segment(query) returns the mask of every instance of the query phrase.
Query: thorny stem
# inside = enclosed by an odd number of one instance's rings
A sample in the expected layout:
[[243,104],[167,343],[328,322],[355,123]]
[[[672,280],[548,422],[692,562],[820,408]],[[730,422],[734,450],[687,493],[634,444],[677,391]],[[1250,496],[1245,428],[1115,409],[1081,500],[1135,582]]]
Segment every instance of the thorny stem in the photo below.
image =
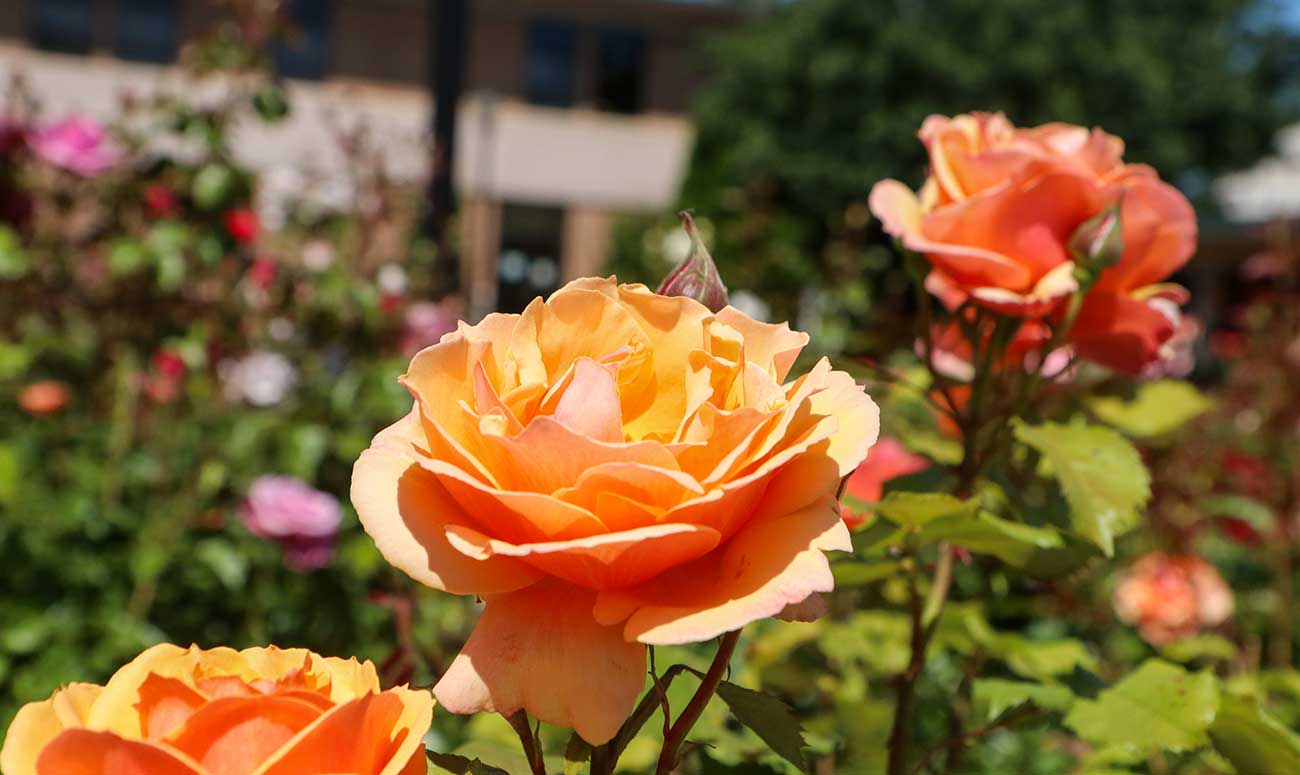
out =
[[541,749],[536,735],[529,723],[528,717],[525,711],[520,709],[506,718],[519,737],[527,760],[533,775],[546,775],[545,766]]
[[656,770],[656,775],[668,775],[678,766],[679,750],[690,731],[715,693],[727,670],[739,638],[740,630],[734,630],[722,636],[716,655],[695,694],[673,724],[665,738]]

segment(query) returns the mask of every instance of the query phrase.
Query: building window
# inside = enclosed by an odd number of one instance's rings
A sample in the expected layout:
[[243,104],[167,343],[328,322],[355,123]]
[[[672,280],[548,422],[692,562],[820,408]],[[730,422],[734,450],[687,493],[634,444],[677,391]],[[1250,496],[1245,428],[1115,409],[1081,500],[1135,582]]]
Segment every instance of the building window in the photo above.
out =
[[553,21],[539,21],[531,24],[528,30],[525,63],[525,99],[535,104],[559,107],[569,107],[574,101],[575,64],[577,40],[577,29],[572,23]]
[[645,38],[640,32],[627,30],[603,30],[598,37],[594,92],[596,107],[603,110],[625,113],[636,113],[642,109],[644,73],[645,69]]
[[93,13],[91,0],[41,0],[32,5],[31,36],[34,45],[40,48],[54,51],[85,54],[90,52],[92,40]]
[[177,16],[177,0],[118,0],[117,10],[115,52],[118,57],[128,60],[156,63],[169,63],[175,58],[178,41]]
[[323,78],[326,72],[332,17],[330,0],[292,0],[287,5],[288,15],[291,26],[286,38],[276,43],[273,54],[278,74],[285,77],[316,80]]
[[537,296],[547,296],[559,287],[561,273],[560,264],[563,246],[564,210],[557,208],[514,205],[507,205],[503,207],[500,249],[497,265],[497,309],[504,312],[520,312]]

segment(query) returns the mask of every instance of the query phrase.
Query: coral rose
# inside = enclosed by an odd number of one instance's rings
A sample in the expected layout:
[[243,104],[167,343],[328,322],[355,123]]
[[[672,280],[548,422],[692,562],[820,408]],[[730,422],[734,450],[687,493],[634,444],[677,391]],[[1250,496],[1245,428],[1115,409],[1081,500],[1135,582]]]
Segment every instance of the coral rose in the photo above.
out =
[[7,775],[314,775],[345,772],[360,775],[412,775],[426,770],[421,739],[431,723],[433,701],[427,692],[401,688],[381,692],[372,663],[321,657],[304,649],[252,648],[237,652],[228,648],[206,650],[163,644],[151,648],[117,671],[104,686],[84,683],[69,684],[44,701],[24,705],[13,720],[0,753],[0,768]]
[[1078,287],[1068,242],[1082,223],[1120,200],[1124,250],[1117,265],[1104,270],[1074,328],[1073,342],[1082,355],[1111,367],[1133,372],[1160,355],[1160,347],[1174,332],[1166,307],[1180,300],[1179,290],[1159,283],[1189,260],[1196,242],[1195,213],[1185,198],[1146,166],[1123,163],[1123,141],[1100,130],[1055,123],[1027,129],[1015,128],[1001,114],[974,114],[955,117],[930,116],[918,133],[930,156],[930,175],[918,195],[894,179],[878,182],[871,191],[870,206],[887,232],[899,238],[904,246],[927,256],[933,268],[926,286],[950,303],[966,298],[1004,314],[1031,317],[1049,315]]
[[[845,494],[869,504],[877,503],[882,497],[884,485],[890,480],[922,471],[930,467],[930,460],[909,450],[900,442],[892,437],[881,437],[874,446],[867,458],[848,479],[845,488]],[[851,529],[859,527],[871,517],[871,511],[859,512],[852,511],[847,505],[842,508],[844,520]]]
[[21,408],[29,414],[35,416],[43,416],[55,414],[64,408],[69,400],[69,390],[65,383],[55,380],[43,380],[26,385],[18,396],[18,402]]
[[1201,628],[1220,624],[1230,616],[1234,607],[1232,592],[1214,567],[1200,558],[1189,556],[1172,556],[1157,552],[1144,556],[1131,567],[1116,587],[1113,603],[1116,613],[1122,621],[1137,626],[1142,637],[1154,646],[1164,645],[1197,632]]
[[430,587],[482,597],[487,607],[464,649],[434,689],[440,704],[456,713],[526,710],[543,721],[573,728],[592,745],[608,741],[631,710],[645,680],[645,645],[700,642],[776,614],[833,586],[824,551],[851,548],[835,499],[838,483],[865,457],[877,434],[878,409],[851,377],[821,361],[804,377],[785,380],[808,336],[783,326],[757,322],[729,306],[715,314],[691,298],[659,296],[640,285],[619,285],[612,279],[579,279],[516,314],[491,314],[475,326],[464,325],[415,357],[402,381],[416,400],[411,414],[380,433],[355,465],[351,495],[362,522],[388,560]]

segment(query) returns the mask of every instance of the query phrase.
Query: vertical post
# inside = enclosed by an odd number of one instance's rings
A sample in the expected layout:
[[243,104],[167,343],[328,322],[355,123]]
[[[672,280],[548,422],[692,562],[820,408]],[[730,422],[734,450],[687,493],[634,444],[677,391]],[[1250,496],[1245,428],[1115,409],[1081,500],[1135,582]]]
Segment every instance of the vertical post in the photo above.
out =
[[454,162],[457,107],[463,86],[468,48],[469,0],[432,0],[430,40],[434,51],[430,76],[430,85],[434,97],[432,174],[429,186],[429,206],[425,223],[425,234],[437,245],[439,252],[438,261],[453,277],[457,277],[457,269],[445,228],[455,209],[454,186]]

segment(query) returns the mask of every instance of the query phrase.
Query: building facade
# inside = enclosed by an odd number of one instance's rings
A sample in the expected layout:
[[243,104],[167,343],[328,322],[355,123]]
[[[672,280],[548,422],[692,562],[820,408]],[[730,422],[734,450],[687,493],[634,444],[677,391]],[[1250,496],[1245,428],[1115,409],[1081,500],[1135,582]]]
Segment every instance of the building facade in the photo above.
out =
[[[695,65],[698,39],[735,23],[739,13],[726,3],[676,0],[466,0],[468,15],[464,45],[464,87],[458,107],[453,180],[460,204],[462,288],[472,314],[514,308],[570,278],[598,272],[608,252],[614,216],[621,212],[656,212],[673,205],[685,170],[694,135],[686,111],[701,73]],[[397,180],[422,181],[428,168],[437,16],[437,0],[288,0],[296,33],[274,51],[280,72],[287,77],[293,113],[281,126],[252,128],[239,146],[245,161],[267,172],[289,167],[327,177],[344,163],[330,145],[331,126],[364,121],[384,149],[386,170]],[[171,67],[181,43],[208,28],[219,13],[208,0],[4,0],[7,12],[0,15],[0,71],[21,70],[52,111],[110,114],[119,94],[177,77]]]

